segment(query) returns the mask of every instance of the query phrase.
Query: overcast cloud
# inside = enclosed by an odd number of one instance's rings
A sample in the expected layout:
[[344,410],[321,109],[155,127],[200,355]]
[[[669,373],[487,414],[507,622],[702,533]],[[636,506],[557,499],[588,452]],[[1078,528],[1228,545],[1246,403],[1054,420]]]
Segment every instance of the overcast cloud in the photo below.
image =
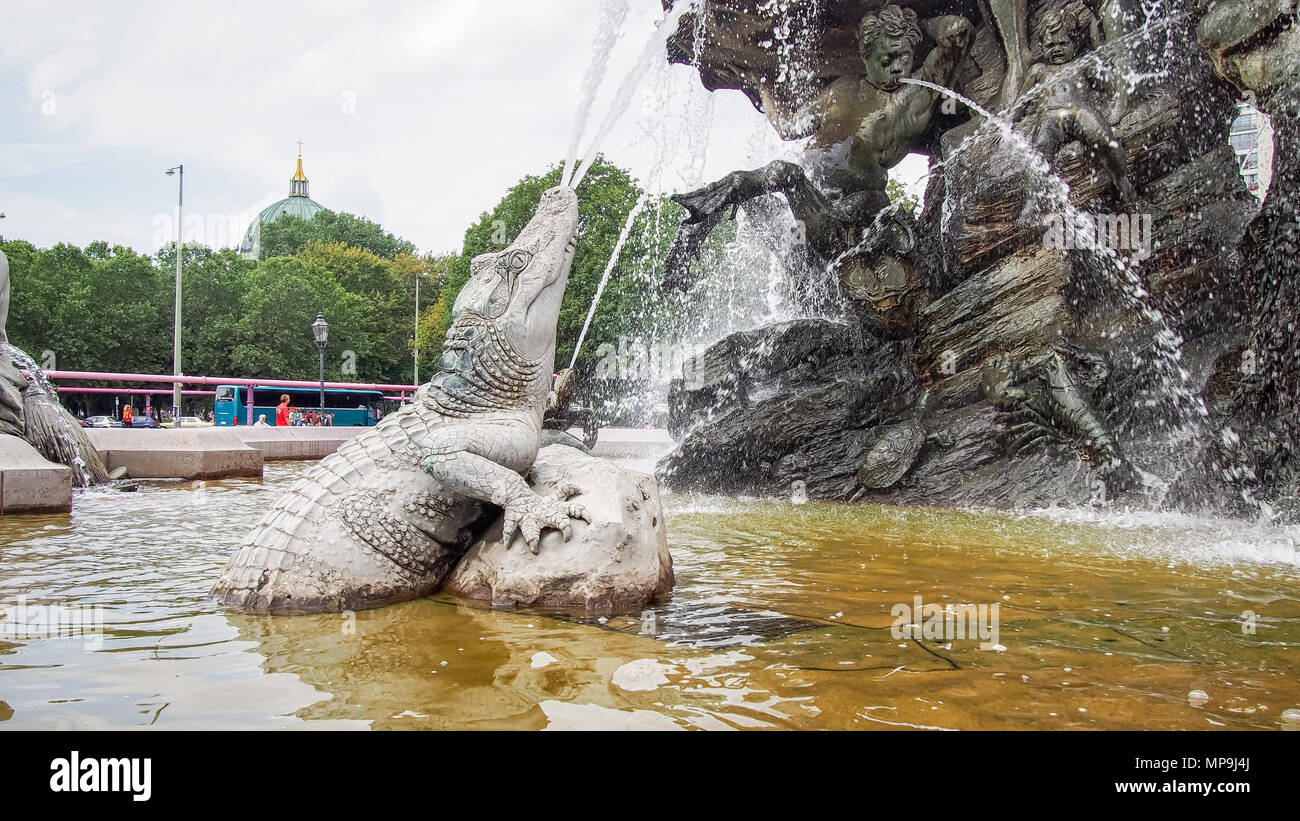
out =
[[[213,245],[233,244],[256,211],[287,194],[300,137],[313,198],[328,208],[363,214],[427,251],[455,250],[466,227],[521,177],[563,159],[572,132],[579,89],[595,38],[597,0],[433,0],[428,2],[8,3],[0,51],[0,186],[0,234],[45,245],[101,239],[151,252],[165,238],[176,194],[176,180],[161,173],[169,166],[185,163],[187,238]],[[645,182],[671,192],[796,149],[780,141],[739,92],[705,93],[690,68],[656,65],[604,147],[608,157]],[[658,0],[631,0],[632,7],[591,115],[587,139],[610,107],[610,98],[663,15]]]

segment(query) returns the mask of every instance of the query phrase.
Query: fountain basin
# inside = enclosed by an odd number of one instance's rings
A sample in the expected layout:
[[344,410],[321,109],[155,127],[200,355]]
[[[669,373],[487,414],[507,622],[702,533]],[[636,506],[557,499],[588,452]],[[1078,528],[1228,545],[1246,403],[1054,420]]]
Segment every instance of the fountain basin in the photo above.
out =
[[33,446],[15,436],[0,436],[0,515],[51,513],[65,513],[70,510],[72,498],[72,471],[66,466],[48,461],[36,451]]
[[[1300,578],[1299,530],[1204,517],[1075,509],[1009,513],[664,494],[677,582],[670,597],[641,613],[602,620],[527,609],[482,610],[444,593],[368,611],[285,617],[225,612],[206,597],[244,529],[308,469],[300,462],[268,462],[265,479],[188,483],[146,480],[130,495],[97,488],[77,491],[75,516],[12,517],[0,521],[0,614],[25,597],[27,606],[102,607],[100,639],[7,633],[0,618],[0,729],[307,729],[778,728],[801,729],[1284,729],[1284,711],[1300,707],[1300,612],[1293,593]],[[895,638],[892,609],[927,604],[999,604],[999,649],[981,649],[981,639]],[[1187,700],[1198,689],[1209,697],[1200,704]]]
[[105,429],[87,429],[91,442],[103,457],[109,471],[125,466],[131,478],[175,478],[197,480],[261,476],[264,458],[261,451],[248,445],[228,429],[171,430],[167,429]]

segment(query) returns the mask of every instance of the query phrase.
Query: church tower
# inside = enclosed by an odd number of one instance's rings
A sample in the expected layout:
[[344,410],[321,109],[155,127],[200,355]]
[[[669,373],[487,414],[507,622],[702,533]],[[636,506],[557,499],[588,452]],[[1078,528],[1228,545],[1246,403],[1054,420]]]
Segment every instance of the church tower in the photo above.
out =
[[309,183],[304,173],[302,163],[302,155],[301,151],[302,141],[298,141],[299,149],[296,172],[291,178],[291,191],[290,196],[299,197],[309,197],[308,187]]
[[290,179],[291,189],[288,196],[274,203],[261,211],[256,219],[249,225],[239,249],[240,253],[250,259],[260,258],[260,234],[262,226],[286,215],[298,217],[308,221],[317,213],[326,209],[309,197],[309,182],[303,170],[301,147],[302,141],[298,140],[299,149],[296,170]]

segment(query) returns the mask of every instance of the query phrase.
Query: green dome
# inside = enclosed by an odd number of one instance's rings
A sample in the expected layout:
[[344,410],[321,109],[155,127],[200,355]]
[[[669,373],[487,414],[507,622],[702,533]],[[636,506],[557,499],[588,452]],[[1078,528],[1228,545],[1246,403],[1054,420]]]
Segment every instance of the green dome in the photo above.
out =
[[308,196],[308,181],[302,170],[302,161],[300,155],[296,172],[291,179],[291,191],[290,195],[272,204],[261,211],[258,216],[249,226],[239,247],[240,253],[247,257],[256,259],[260,252],[260,232],[262,226],[282,216],[289,215],[309,220],[317,213],[326,209]]

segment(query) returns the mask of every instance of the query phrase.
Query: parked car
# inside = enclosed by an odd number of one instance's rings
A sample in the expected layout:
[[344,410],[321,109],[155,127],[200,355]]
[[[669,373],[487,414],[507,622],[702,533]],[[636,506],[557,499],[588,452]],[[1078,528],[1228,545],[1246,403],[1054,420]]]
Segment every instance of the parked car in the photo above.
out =
[[[181,419],[182,427],[192,428],[195,427],[207,427],[214,426],[213,422],[208,421],[196,416],[183,416]],[[174,422],[168,421],[162,425],[168,427],[175,427]]]
[[130,427],[133,428],[160,428],[163,426],[150,417],[136,417],[132,419]]
[[89,417],[81,422],[83,427],[105,428],[114,427],[124,427],[122,422],[109,416],[99,415]]

